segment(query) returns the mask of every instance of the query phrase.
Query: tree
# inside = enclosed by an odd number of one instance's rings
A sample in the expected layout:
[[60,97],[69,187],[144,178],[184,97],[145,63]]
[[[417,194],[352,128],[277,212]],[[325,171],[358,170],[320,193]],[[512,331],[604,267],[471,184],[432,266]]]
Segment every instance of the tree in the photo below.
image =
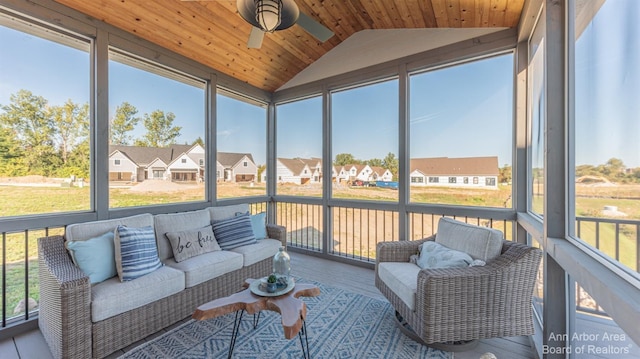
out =
[[199,136],[196,140],[195,139],[191,145],[193,146],[197,144],[198,144],[204,148],[205,147],[204,140],[200,137]]
[[176,138],[180,136],[181,126],[173,126],[173,122],[175,118],[174,114],[170,112],[166,113],[160,110],[156,110],[149,114],[145,114],[143,121],[144,126],[147,130],[147,133],[142,138],[135,141],[136,146],[155,147],[166,147],[176,143]]
[[83,105],[73,103],[69,98],[64,105],[52,107],[50,112],[55,129],[55,135],[58,139],[63,165],[67,163],[69,152],[81,141],[89,136],[89,107],[87,103]]
[[500,183],[510,183],[512,180],[512,169],[511,165],[505,164],[504,167],[500,168],[499,171],[499,177],[498,179]]
[[30,91],[25,90],[21,90],[10,96],[11,104],[1,107],[6,112],[0,115],[0,124],[11,129],[12,132],[20,143],[21,150],[23,151],[23,162],[26,167],[26,172],[30,174],[35,174],[48,175],[52,170],[54,165],[58,162],[53,147],[53,138],[55,131],[53,121],[49,115],[47,109],[47,100],[40,96],[33,95]]
[[115,113],[114,117],[110,120],[110,144],[115,145],[129,145],[133,137],[128,134],[135,129],[135,126],[140,122],[140,117],[135,117],[138,111],[135,106],[132,105],[127,102],[123,102],[120,106],[116,107]]
[[342,154],[337,154],[334,163],[335,166],[342,166],[350,164],[358,164],[361,162],[355,159],[355,158],[352,154],[346,153],[340,153]]
[[259,165],[257,168],[257,173],[258,179],[257,177],[257,182],[262,182],[262,173],[266,170],[266,166],[264,163],[263,165]]
[[608,160],[604,166],[604,174],[611,177],[623,177],[624,175],[624,171],[625,167],[626,167],[621,159],[616,158],[612,158]]
[[380,159],[375,158],[373,159],[372,159],[365,161],[365,165],[366,164],[372,167],[383,167],[383,161]]
[[383,167],[389,170],[393,175],[393,179],[397,180],[398,176],[398,172],[399,162],[394,153],[389,152],[385,157],[382,162],[383,162]]

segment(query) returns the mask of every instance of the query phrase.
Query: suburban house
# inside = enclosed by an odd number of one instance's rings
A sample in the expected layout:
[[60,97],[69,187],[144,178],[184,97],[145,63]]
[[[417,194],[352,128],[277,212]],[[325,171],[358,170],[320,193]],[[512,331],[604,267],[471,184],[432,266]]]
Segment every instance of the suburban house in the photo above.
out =
[[248,153],[241,153],[219,152],[217,153],[216,176],[217,181],[230,182],[251,182],[258,179],[258,167],[254,161],[252,155]]
[[[205,160],[205,149],[199,144],[192,145],[172,145],[164,148],[133,146],[110,145],[109,168],[109,181],[124,181],[141,182],[145,180],[170,180],[175,182],[190,181],[196,182],[204,180]],[[228,182],[246,182],[253,181],[257,176],[257,167],[254,162],[251,154],[218,152],[216,178]]]
[[470,187],[497,188],[499,171],[498,166],[498,159],[495,155],[488,157],[478,157],[456,158],[443,157],[431,158],[414,158],[410,160],[410,184],[413,186],[434,186],[457,187]]
[[296,184],[321,183],[322,177],[321,171],[322,167],[321,159],[317,158],[303,159],[305,158],[295,158],[291,159],[287,158],[278,158],[276,170],[278,183],[291,183]]
[[197,143],[196,145],[173,145],[161,148],[136,146],[114,145],[109,145],[109,181],[124,181],[141,182],[148,179],[170,179],[178,181],[196,181],[204,172],[204,163],[200,164],[200,159],[204,159],[204,149]]
[[357,164],[349,164],[342,167],[338,173],[338,182],[347,182],[349,183],[357,180],[364,181],[392,181],[393,175],[391,171],[382,167]]

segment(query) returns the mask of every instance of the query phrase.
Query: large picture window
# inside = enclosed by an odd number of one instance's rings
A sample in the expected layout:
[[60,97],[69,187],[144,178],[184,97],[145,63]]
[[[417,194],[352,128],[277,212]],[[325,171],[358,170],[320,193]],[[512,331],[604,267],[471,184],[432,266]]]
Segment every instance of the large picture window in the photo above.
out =
[[[513,82],[513,54],[507,54],[465,63],[455,66],[410,75],[410,196],[412,202],[495,207],[511,207],[512,122]],[[473,177],[472,182],[467,179]]]
[[617,0],[601,2],[584,2],[583,6],[577,6],[575,13],[575,179],[575,192],[572,197],[575,202],[575,234],[587,244],[633,272],[640,271],[640,251],[638,242],[640,219],[640,123],[637,118],[640,111],[640,41],[640,26],[636,20],[640,13],[640,2]]
[[266,105],[220,90],[217,96],[217,152],[216,173],[221,174],[216,178],[218,198],[225,198],[266,195],[266,142],[267,138],[266,129]]
[[398,163],[398,80],[394,79],[364,86],[332,92],[331,99],[332,143],[333,164],[336,175],[333,198],[368,199],[382,201],[398,201],[397,187]]
[[27,24],[0,14],[0,217],[7,217],[49,213],[90,210],[90,138],[89,134],[90,114],[90,41],[76,36],[42,28],[35,24]]
[[109,199],[111,208],[197,201],[205,200],[204,180],[205,168],[202,161],[205,155],[205,82],[176,72],[170,69],[135,58],[114,49],[110,50],[109,72]]
[[315,197],[322,197],[322,181],[327,180],[331,181],[335,174],[324,175],[322,165],[322,98],[318,96],[277,106],[277,169],[277,186],[276,190],[278,194]]

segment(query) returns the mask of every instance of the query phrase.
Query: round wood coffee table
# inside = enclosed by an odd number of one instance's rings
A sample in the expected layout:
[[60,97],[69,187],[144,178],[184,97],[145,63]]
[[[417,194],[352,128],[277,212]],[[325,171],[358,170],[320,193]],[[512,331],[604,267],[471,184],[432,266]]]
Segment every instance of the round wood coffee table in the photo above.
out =
[[[245,289],[229,296],[213,300],[198,307],[192,317],[197,320],[205,320],[236,312],[228,358],[231,358],[243,313],[254,314],[254,329],[258,325],[260,311],[267,310],[278,312],[281,316],[285,339],[291,339],[298,335],[301,342],[304,358],[308,358],[309,353],[305,322],[306,316],[306,305],[299,297],[314,297],[320,295],[320,290],[316,285],[301,283],[296,283],[294,288],[289,292],[279,296],[260,296],[255,294],[248,288],[255,279],[246,279],[244,285]],[[255,314],[258,314],[257,320]]]

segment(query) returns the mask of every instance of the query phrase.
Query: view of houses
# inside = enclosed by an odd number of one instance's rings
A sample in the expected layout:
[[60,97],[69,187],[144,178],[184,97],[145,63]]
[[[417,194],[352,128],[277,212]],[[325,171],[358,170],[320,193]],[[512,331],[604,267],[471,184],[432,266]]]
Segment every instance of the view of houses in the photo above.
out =
[[[122,181],[141,182],[147,180],[169,180],[175,182],[201,182],[204,178],[205,149],[199,144],[193,145],[172,145],[164,148],[110,145],[109,168],[109,181]],[[475,187],[488,188],[497,188],[499,172],[497,156],[485,157],[451,158],[445,157],[411,159],[410,185],[417,186]],[[218,152],[216,164],[216,180],[227,182],[266,182],[266,170],[258,177],[258,166],[250,153],[240,153]],[[300,185],[323,182],[322,163],[321,158],[277,158],[277,181],[282,184],[286,183]],[[332,166],[332,182],[354,185],[364,185],[378,181],[389,182],[396,180],[389,169],[363,164]]]

